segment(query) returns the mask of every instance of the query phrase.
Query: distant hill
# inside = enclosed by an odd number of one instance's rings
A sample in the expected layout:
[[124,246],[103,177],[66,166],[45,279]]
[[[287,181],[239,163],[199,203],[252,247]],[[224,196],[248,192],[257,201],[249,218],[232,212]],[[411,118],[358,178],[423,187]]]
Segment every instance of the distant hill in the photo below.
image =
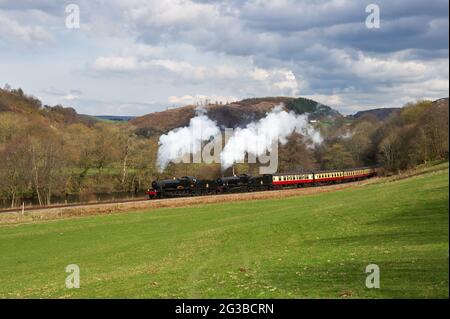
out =
[[[402,108],[400,107],[393,107],[391,108],[379,108],[361,111],[358,112],[352,115],[350,115],[346,118],[353,119],[358,119],[364,116],[371,115],[382,121],[399,112]],[[449,98],[447,97],[448,98],[443,98],[433,101],[433,104],[437,105],[441,107],[448,107],[449,103]]]
[[41,101],[34,97],[27,95],[20,89],[12,89],[10,90],[0,89],[0,112],[10,112],[22,115],[30,119],[40,119],[48,121],[55,124],[69,124],[82,123],[88,125],[92,125],[96,122],[95,118],[85,115],[78,114],[73,108],[60,106],[62,105],[52,106],[42,105]]
[[449,105],[449,98],[447,97],[448,98],[443,98],[433,101],[433,104],[437,105],[439,107],[447,107],[448,109]]
[[[216,121],[220,126],[232,128],[244,126],[249,123],[265,116],[265,114],[281,103],[283,103],[286,109],[299,114],[309,113],[311,119],[322,120],[332,120],[343,117],[340,113],[330,107],[308,99],[302,98],[278,97],[264,97],[262,98],[253,98],[227,104],[210,104],[203,107],[206,111],[209,118]],[[130,123],[137,127],[140,134],[147,136],[154,134],[161,134],[178,127],[186,126],[195,114],[197,106],[192,105],[182,107],[149,114],[132,119]]]
[[92,116],[100,120],[112,121],[121,122],[126,122],[131,120],[135,118],[135,116],[123,116],[105,115],[95,115],[97,116]]
[[371,115],[375,116],[378,120],[384,120],[391,116],[392,115],[399,112],[402,108],[397,108],[393,107],[395,108],[380,108],[361,111],[349,116],[351,118],[358,119],[364,116]]
[[326,105],[324,105],[313,100],[299,97],[299,98],[293,99],[285,103],[287,109],[291,110],[298,114],[302,114],[306,113],[310,114],[309,119],[319,119],[325,117],[337,117],[339,118],[343,116],[337,111]]

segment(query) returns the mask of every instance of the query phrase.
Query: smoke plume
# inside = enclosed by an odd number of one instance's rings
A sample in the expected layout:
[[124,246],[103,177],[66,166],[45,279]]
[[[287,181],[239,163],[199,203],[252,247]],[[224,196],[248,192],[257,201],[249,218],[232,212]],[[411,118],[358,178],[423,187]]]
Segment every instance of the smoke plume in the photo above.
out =
[[202,142],[206,141],[220,133],[220,130],[215,121],[208,118],[204,109],[198,108],[196,110],[197,115],[190,120],[189,126],[174,129],[164,135],[161,135],[159,141],[159,146],[157,158],[157,163],[158,167],[161,172],[166,168],[169,163],[180,159],[187,155],[194,154],[201,151]]
[[[247,154],[259,157],[271,151],[273,143],[277,143],[286,144],[289,136],[295,132],[305,136],[310,145],[320,144],[323,140],[319,132],[317,131],[309,124],[307,115],[296,115],[295,113],[284,111],[281,104],[275,108],[263,118],[249,124],[244,128],[237,128],[226,143],[220,155],[221,166],[224,169],[228,168],[237,162],[242,162]],[[170,162],[176,162],[191,154],[196,154],[201,152],[202,142],[208,141],[222,133],[216,122],[207,117],[205,110],[201,109],[197,109],[197,115],[190,120],[189,126],[175,129],[160,137],[157,162],[160,171],[164,170]]]
[[282,109],[282,104],[275,108],[263,118],[256,122],[252,122],[244,128],[238,128],[226,144],[221,155],[221,160],[222,168],[225,169],[231,166],[236,162],[242,162],[245,158],[246,153],[251,154],[257,157],[271,151],[273,143],[278,142],[283,145],[287,143],[287,138],[295,132],[299,133],[309,139],[310,144],[320,144],[323,140],[319,132],[317,131],[309,124],[307,115],[297,115],[292,112],[288,112]]

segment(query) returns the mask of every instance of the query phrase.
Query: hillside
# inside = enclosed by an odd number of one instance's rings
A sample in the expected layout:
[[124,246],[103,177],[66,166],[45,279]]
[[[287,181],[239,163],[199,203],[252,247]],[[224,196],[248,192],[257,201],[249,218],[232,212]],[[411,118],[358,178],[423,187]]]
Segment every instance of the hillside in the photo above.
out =
[[396,114],[402,109],[400,108],[376,108],[378,109],[373,109],[362,111],[360,111],[354,114],[349,116],[349,118],[358,119],[365,116],[369,116],[371,115],[382,121],[388,118],[394,114]]
[[433,104],[437,106],[438,107],[444,107],[448,108],[449,106],[449,98],[447,97],[448,98],[443,98],[433,101]]
[[5,112],[9,112],[21,115],[30,120],[43,120],[53,124],[68,124],[81,123],[87,125],[91,125],[96,122],[96,119],[90,116],[78,114],[73,108],[60,106],[61,105],[53,106],[42,105],[41,101],[34,97],[27,95],[20,89],[12,89],[10,90],[0,89],[0,113]]
[[[299,114],[309,113],[311,119],[333,121],[344,117],[338,112],[327,106],[311,100],[303,98],[275,97],[266,97],[264,98],[258,98],[246,99],[228,104],[209,104],[203,107],[207,112],[208,117],[217,122],[220,126],[233,128],[243,126],[253,121],[264,117],[266,113],[281,103],[284,103],[286,109]],[[191,105],[149,114],[135,118],[130,121],[138,130],[142,135],[148,136],[156,133],[160,134],[175,128],[187,125],[192,117],[195,116],[195,110],[197,106]]]
[[130,120],[135,118],[135,116],[125,116],[107,115],[95,115],[97,116],[93,116],[93,117],[102,121],[106,121],[121,122],[125,122],[130,121]]
[[[390,108],[378,108],[361,111],[358,112],[354,114],[347,117],[349,119],[359,119],[366,116],[373,116],[377,119],[381,121],[383,121],[394,115],[398,114],[402,109],[401,107],[392,107]],[[439,107],[447,107],[448,109],[449,98],[442,98],[437,100],[433,101],[433,104]]]

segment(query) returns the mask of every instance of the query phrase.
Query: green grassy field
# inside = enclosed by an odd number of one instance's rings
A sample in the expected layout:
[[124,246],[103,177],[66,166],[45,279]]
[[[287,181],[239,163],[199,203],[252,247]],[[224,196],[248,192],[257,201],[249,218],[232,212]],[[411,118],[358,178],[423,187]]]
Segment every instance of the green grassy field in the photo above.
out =
[[[177,208],[51,221],[0,227],[0,297],[43,297],[111,297],[202,298],[206,297],[307,298],[372,298],[449,297],[448,221],[449,213],[448,162],[414,177],[395,181],[373,183],[364,186],[327,193],[273,200],[237,202],[226,204],[213,204],[200,207]],[[73,263],[79,265],[81,272],[81,289],[65,289],[65,266]],[[381,272],[381,289],[369,289],[365,287],[365,266],[372,263],[378,264]]]

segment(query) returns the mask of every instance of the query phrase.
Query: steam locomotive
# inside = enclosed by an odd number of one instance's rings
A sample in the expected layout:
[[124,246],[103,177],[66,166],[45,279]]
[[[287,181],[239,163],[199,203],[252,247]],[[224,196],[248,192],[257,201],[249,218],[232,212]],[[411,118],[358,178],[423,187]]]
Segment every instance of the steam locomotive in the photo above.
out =
[[318,171],[302,172],[279,174],[267,174],[254,176],[243,174],[220,178],[216,180],[204,180],[191,176],[184,176],[180,178],[153,181],[150,188],[146,193],[149,199],[175,197],[196,196],[229,193],[237,193],[288,188],[326,185],[360,180],[372,177],[378,173],[376,167],[364,167],[353,169]]

